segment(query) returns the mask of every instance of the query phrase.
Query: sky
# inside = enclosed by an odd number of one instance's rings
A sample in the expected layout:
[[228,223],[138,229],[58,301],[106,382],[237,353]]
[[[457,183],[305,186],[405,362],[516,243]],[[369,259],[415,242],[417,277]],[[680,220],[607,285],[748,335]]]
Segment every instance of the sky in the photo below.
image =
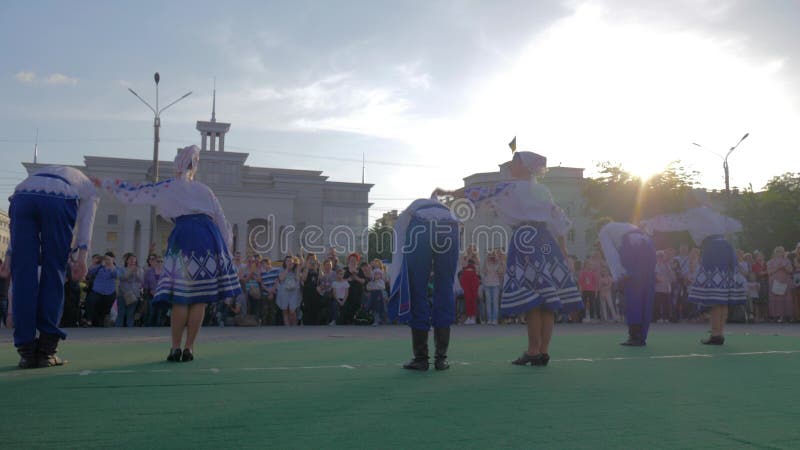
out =
[[771,177],[800,168],[800,2],[791,0],[671,1],[566,0],[562,1],[297,1],[285,2],[257,1],[127,2],[0,2],[0,207],[7,208],[6,198],[25,174],[21,162],[33,159],[34,136],[38,127],[40,163],[82,164],[84,154],[152,159],[152,113],[126,90],[132,88],[149,101],[154,99],[153,71],[161,72],[160,105],[191,91],[192,95],[162,114],[161,159],[171,159],[177,147],[200,143],[195,121],[210,119],[213,81],[216,77],[217,120],[233,123],[226,137],[226,150],[250,153],[249,165],[320,170],[334,181],[361,182],[364,154],[366,183],[372,183],[370,222],[390,209],[402,209],[415,198],[428,196],[434,187],[457,188],[472,173],[494,171],[511,156],[507,143],[516,135],[518,148],[546,155],[550,164],[584,168],[591,177],[599,161],[612,161],[641,176],[651,175],[677,159],[700,173],[703,187],[723,188],[722,156],[747,132],[749,136],[730,157],[731,186],[762,188]]

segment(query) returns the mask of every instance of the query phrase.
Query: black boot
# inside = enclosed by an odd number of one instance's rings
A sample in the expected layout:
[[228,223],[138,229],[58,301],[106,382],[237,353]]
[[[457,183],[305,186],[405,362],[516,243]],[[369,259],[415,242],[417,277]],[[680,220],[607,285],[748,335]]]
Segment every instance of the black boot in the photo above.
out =
[[44,333],[40,333],[37,351],[37,361],[38,367],[44,367],[59,366],[67,363],[56,355],[57,347],[61,337],[58,335]]
[[447,361],[447,351],[449,346],[450,334],[450,330],[449,326],[444,328],[435,328],[434,331],[435,355],[435,361],[434,365],[436,370],[440,371],[448,369],[450,367]]
[[710,336],[710,338],[705,340],[702,340],[701,343],[707,345],[723,345],[724,343],[724,337],[722,336]]
[[641,325],[629,325],[629,337],[627,341],[619,344],[625,346],[645,346],[643,339],[642,333],[642,329]]
[[412,346],[414,358],[403,366],[403,369],[423,371],[427,371],[429,367],[428,342],[428,331],[415,329],[412,328]]
[[33,368],[37,367],[36,352],[37,345],[37,341],[35,340],[31,342],[17,347],[17,350],[20,356],[20,360],[17,366],[22,369],[26,369]]

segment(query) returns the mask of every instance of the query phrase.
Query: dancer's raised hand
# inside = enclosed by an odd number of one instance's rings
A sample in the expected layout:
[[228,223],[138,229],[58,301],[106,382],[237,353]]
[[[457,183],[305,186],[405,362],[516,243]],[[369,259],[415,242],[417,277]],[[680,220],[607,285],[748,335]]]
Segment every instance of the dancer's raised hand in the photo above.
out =
[[12,255],[8,254],[2,265],[0,267],[0,277],[4,278],[8,278],[10,275],[10,268],[11,256]]
[[86,263],[85,258],[73,262],[71,267],[72,273],[72,279],[76,281],[81,280],[85,278],[88,272]]

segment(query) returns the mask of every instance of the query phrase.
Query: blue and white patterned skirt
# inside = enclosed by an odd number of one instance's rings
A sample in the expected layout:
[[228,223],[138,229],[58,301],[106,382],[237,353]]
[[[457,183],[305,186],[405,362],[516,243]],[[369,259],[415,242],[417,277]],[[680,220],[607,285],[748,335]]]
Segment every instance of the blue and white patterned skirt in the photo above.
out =
[[544,224],[528,224],[515,229],[509,247],[506,273],[504,279],[500,305],[501,315],[508,316],[523,313],[538,307],[566,312],[583,308],[583,301],[573,275],[569,269],[566,259],[553,236]]
[[692,285],[689,289],[688,301],[708,306],[715,305],[733,305],[744,304],[747,299],[747,283],[743,276],[739,273],[736,255],[732,245],[722,236],[717,235],[706,238],[703,242],[701,248],[701,263]]
[[164,272],[158,283],[157,291],[151,303],[165,302],[179,304],[209,303],[235,297],[242,292],[235,265],[217,226],[208,215],[201,214],[179,216],[176,220],[176,224],[168,240],[168,249],[164,259]]

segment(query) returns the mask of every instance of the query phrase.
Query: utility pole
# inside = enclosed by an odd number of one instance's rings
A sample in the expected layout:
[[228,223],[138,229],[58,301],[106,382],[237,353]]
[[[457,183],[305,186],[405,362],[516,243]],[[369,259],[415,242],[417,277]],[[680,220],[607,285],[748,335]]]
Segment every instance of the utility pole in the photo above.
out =
[[[159,176],[158,158],[160,135],[160,115],[163,111],[192,94],[190,91],[163,108],[159,109],[159,93],[158,89],[160,80],[160,75],[157,71],[154,75],[154,79],[156,87],[156,107],[154,108],[134,91],[130,88],[127,89],[150,109],[154,114],[154,120],[153,125],[154,129],[153,156],[152,183],[158,182]],[[155,243],[157,223],[156,220],[156,208],[152,206],[150,216],[150,238],[149,240],[151,245]]]

